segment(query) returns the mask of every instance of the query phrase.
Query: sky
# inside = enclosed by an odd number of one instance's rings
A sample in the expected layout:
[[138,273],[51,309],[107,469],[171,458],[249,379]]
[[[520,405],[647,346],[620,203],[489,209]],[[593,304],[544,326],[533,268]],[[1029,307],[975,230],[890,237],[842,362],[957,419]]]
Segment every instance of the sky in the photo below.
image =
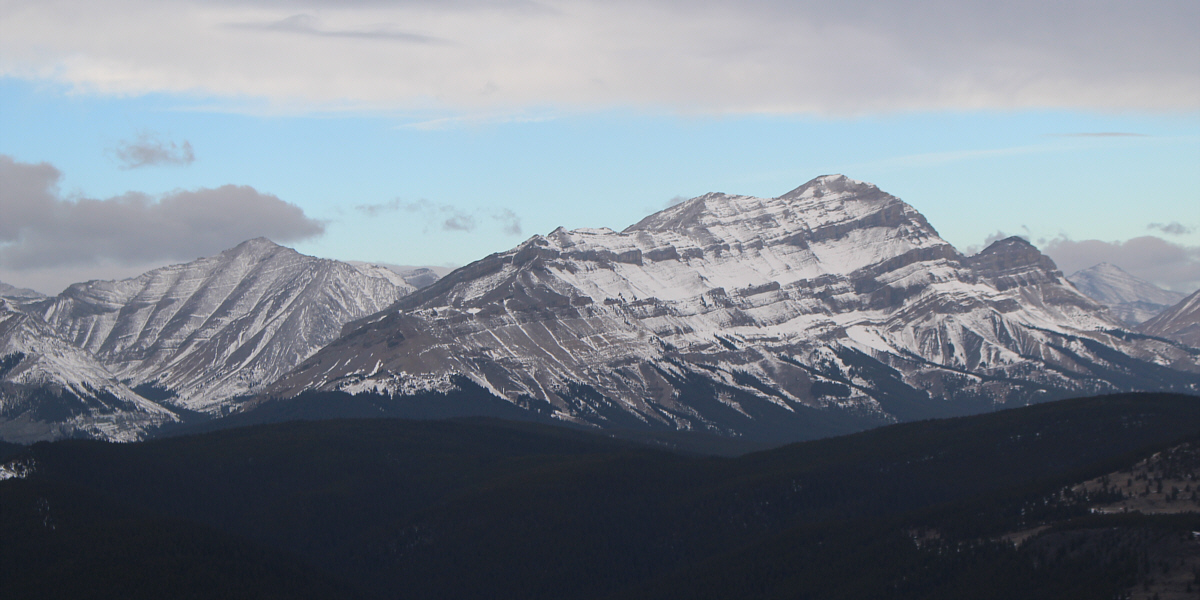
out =
[[314,256],[398,264],[460,266],[562,226],[623,228],[670,203],[714,191],[774,198],[821,174],[840,173],[875,184],[919,209],[946,240],[968,254],[1005,235],[1026,236],[1069,273],[1105,260],[1166,288],[1189,292],[1200,286],[1200,35],[1200,3],[1185,1],[955,1],[607,0],[249,0],[0,0],[0,281],[55,294],[72,282],[133,276],[154,267],[210,255],[260,235]]

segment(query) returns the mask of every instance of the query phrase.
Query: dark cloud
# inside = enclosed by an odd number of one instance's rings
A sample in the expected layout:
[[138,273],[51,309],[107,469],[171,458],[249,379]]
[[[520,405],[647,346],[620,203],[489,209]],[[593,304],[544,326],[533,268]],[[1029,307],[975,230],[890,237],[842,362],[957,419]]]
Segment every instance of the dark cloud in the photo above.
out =
[[1182,224],[1178,222],[1171,222],[1166,224],[1158,223],[1152,223],[1147,226],[1148,229],[1156,229],[1170,235],[1185,235],[1193,232],[1194,228]]
[[404,202],[397,198],[385,203],[356,205],[355,209],[371,217],[376,217],[386,213],[401,211],[421,216],[427,220],[427,232],[430,226],[435,226],[444,231],[461,232],[471,232],[476,230],[481,220],[485,218],[496,222],[504,233],[518,236],[522,231],[520,217],[510,209],[504,208],[497,209],[489,213],[480,213],[480,211],[467,211],[448,204],[438,204],[425,199]]
[[664,207],[667,208],[680,204],[688,200],[690,198],[680,195],[678,195],[671,198],[665,203]]
[[306,216],[301,208],[247,186],[230,185],[169,193],[157,199],[135,191],[107,199],[64,199],[56,188],[61,173],[51,165],[22,163],[0,154],[0,215],[0,265],[10,270],[19,270],[106,263],[133,264],[176,259],[192,259],[222,251],[250,238],[264,236],[279,242],[296,241],[323,234],[324,224]]
[[297,14],[278,21],[265,23],[235,23],[228,26],[237,29],[242,29],[280,32],[332,38],[345,38],[390,41],[424,44],[448,44],[447,40],[439,38],[406,32],[391,30],[383,27],[367,30],[327,30],[318,28],[316,19],[310,15],[302,14]]
[[122,169],[131,169],[149,166],[162,165],[188,166],[195,161],[194,151],[190,143],[185,140],[180,144],[160,139],[158,135],[150,132],[144,132],[139,134],[136,141],[122,141],[119,146],[108,151],[121,163]]
[[1200,246],[1184,246],[1153,236],[1142,236],[1122,242],[1108,242],[1097,240],[1086,240],[1076,241],[1061,237],[1046,242],[1041,249],[1052,258],[1062,271],[1068,274],[1105,262],[1115,265],[1132,274],[1166,288],[1185,293],[1193,291],[1200,286]]

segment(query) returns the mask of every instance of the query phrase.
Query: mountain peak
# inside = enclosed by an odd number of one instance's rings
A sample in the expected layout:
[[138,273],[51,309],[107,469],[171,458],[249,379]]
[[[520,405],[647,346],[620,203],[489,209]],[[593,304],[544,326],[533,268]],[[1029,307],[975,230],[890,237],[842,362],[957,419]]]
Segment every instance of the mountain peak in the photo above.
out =
[[815,178],[781,196],[782,199],[795,199],[805,197],[814,197],[819,198],[829,193],[864,192],[880,192],[878,187],[869,183],[853,179],[841,174],[827,174]]
[[285,248],[278,244],[268,238],[260,236],[242,242],[230,250],[234,251],[238,251]]
[[989,280],[999,289],[1003,291],[1012,287],[1052,281],[1062,277],[1055,263],[1026,239],[1016,236],[1011,236],[994,242],[977,254],[967,258],[967,262],[975,271]]

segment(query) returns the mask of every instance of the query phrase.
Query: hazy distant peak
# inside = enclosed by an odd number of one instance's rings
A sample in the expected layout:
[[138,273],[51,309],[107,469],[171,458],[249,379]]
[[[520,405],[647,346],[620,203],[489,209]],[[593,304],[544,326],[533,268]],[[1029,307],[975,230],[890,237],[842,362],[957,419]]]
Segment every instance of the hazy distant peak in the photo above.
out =
[[1135,324],[1144,322],[1181,300],[1185,295],[1157,287],[1153,283],[1139,278],[1110,263],[1102,263],[1076,272],[1067,278],[1084,294],[1096,301],[1109,307],[1117,317],[1128,323]]
[[46,297],[45,294],[26,288],[20,288],[6,283],[0,282],[0,298],[12,298],[20,300],[33,300]]

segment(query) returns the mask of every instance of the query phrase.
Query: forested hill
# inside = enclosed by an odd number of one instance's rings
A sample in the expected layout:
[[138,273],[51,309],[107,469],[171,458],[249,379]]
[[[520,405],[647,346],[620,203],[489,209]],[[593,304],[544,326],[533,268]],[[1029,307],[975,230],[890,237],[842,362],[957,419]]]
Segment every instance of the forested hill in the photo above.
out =
[[[1200,438],[1200,398],[1161,394],[1127,394],[1056,402],[978,416],[904,424],[730,458],[687,456],[576,430],[488,419],[421,421],[384,419],[270,424],[131,444],[73,440],[37,444],[7,460],[5,470],[26,475],[0,482],[0,577],[14,597],[174,597],[555,598],[1108,598],[1139,585],[1148,590],[1200,559],[1189,532],[1200,527],[1198,515],[1096,515],[1093,510],[1126,495],[1150,494],[1155,471],[1133,468],[1141,460]],[[1124,470],[1131,474],[1125,482],[1078,493],[1072,486]],[[1175,509],[1196,509],[1183,490],[1171,497]],[[1185,461],[1172,467],[1181,481],[1200,468]]]

